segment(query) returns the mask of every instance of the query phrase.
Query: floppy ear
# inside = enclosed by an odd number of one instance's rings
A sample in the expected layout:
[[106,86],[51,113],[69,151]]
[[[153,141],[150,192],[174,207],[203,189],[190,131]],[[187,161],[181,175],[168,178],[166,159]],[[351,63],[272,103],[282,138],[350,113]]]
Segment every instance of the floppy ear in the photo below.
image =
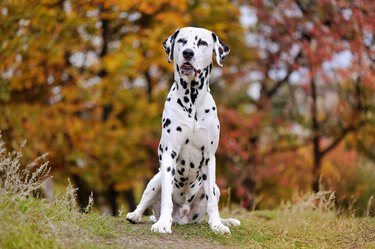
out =
[[173,53],[175,41],[175,39],[177,36],[179,32],[179,29],[175,31],[175,33],[170,36],[163,42],[163,46],[165,50],[165,51],[168,55],[168,62],[170,63],[173,59]]
[[218,65],[221,67],[223,66],[221,63],[226,57],[229,54],[230,50],[228,46],[218,38],[218,36],[214,33],[212,33],[212,35],[214,43],[214,51],[216,55],[216,60]]

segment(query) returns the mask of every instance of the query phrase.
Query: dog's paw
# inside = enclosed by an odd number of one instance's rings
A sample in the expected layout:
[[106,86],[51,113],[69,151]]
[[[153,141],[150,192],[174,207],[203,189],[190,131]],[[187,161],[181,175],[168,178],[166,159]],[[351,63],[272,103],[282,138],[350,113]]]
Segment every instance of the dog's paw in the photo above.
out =
[[233,218],[230,218],[226,219],[221,219],[222,223],[227,226],[240,226],[241,222],[238,220]]
[[159,219],[156,223],[152,225],[151,230],[152,232],[161,233],[172,233],[171,228],[171,222]]
[[151,215],[150,218],[149,218],[152,223],[156,223],[158,219],[153,215]]
[[126,219],[131,223],[133,224],[140,223],[142,219],[142,215],[140,215],[136,212],[130,212],[132,213],[128,213],[126,216]]
[[229,234],[230,232],[229,226],[228,228],[227,226],[220,222],[221,223],[214,224],[210,224],[210,227],[212,231],[218,234]]

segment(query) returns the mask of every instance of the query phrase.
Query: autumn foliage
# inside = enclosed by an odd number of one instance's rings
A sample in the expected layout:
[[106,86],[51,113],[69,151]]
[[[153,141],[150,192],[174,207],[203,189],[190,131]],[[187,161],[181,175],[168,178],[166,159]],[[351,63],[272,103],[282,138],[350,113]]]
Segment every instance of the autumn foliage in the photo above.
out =
[[223,192],[223,199],[228,198],[248,209],[278,206],[281,201],[304,192],[319,191],[321,187],[337,191],[338,201],[343,205],[349,206],[356,201],[366,205],[375,188],[369,175],[374,174],[375,144],[375,63],[375,5],[367,1],[307,1],[297,0],[275,1],[214,1],[208,0],[186,1],[99,1],[59,1],[47,0],[39,2],[18,0],[3,2],[0,8],[0,128],[3,137],[12,148],[25,139],[28,143],[24,160],[29,160],[47,152],[55,182],[64,182],[68,175],[79,188],[78,193],[81,206],[87,206],[86,200],[91,190],[104,201],[95,203],[102,206],[109,205],[114,215],[124,199],[133,209],[138,190],[158,170],[157,147],[160,136],[161,116],[164,100],[173,79],[172,70],[161,43],[180,26],[200,26],[214,31],[232,48],[223,68],[214,67],[211,89],[217,102],[222,129],[217,161],[218,182]]

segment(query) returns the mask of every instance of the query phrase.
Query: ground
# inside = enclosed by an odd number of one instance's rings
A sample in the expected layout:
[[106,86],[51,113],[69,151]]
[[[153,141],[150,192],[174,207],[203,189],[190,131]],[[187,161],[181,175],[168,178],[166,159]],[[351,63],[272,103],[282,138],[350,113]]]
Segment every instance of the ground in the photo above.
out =
[[123,214],[119,217],[113,217],[102,215],[96,212],[82,213],[74,210],[74,205],[63,199],[50,203],[45,200],[30,198],[23,198],[6,195],[0,195],[0,248],[114,248],[254,248],[375,248],[375,217],[355,217],[349,214],[341,215],[331,209],[327,210],[307,208],[286,207],[271,211],[259,211],[247,212],[242,210],[232,211],[222,211],[222,216],[239,218],[242,223],[240,227],[231,228],[232,233],[228,235],[217,235],[210,230],[206,222],[200,224],[179,226],[175,224],[172,228],[174,234],[162,235],[151,233],[151,224],[145,216],[143,223],[134,225],[128,223]]

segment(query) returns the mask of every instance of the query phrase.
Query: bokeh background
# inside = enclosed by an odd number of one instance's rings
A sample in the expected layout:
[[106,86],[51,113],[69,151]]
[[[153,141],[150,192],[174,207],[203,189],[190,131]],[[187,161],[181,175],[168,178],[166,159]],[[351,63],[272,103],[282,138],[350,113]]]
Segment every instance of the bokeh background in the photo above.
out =
[[161,43],[178,28],[186,26],[204,27],[215,32],[232,49],[222,68],[214,66],[211,89],[217,103],[221,127],[221,137],[217,158],[217,182],[222,192],[222,206],[234,204],[250,210],[276,207],[284,200],[298,199],[304,193],[331,190],[336,191],[336,203],[341,209],[350,208],[360,216],[366,209],[375,214],[375,166],[375,5],[374,1],[324,0],[286,0],[282,1],[260,0],[243,1],[205,0],[162,0],[158,1],[82,0],[2,0],[0,6],[0,127],[2,136],[9,148],[18,148],[23,140],[27,140],[23,160],[30,161],[47,151],[54,178],[48,182],[46,195],[51,196],[50,191],[66,185],[68,177],[78,189],[79,206],[86,206],[90,190],[94,192],[95,204],[104,212],[116,215],[119,209],[133,210],[147,181],[158,171],[157,148],[161,132],[161,115],[165,98],[173,79],[173,71]]

